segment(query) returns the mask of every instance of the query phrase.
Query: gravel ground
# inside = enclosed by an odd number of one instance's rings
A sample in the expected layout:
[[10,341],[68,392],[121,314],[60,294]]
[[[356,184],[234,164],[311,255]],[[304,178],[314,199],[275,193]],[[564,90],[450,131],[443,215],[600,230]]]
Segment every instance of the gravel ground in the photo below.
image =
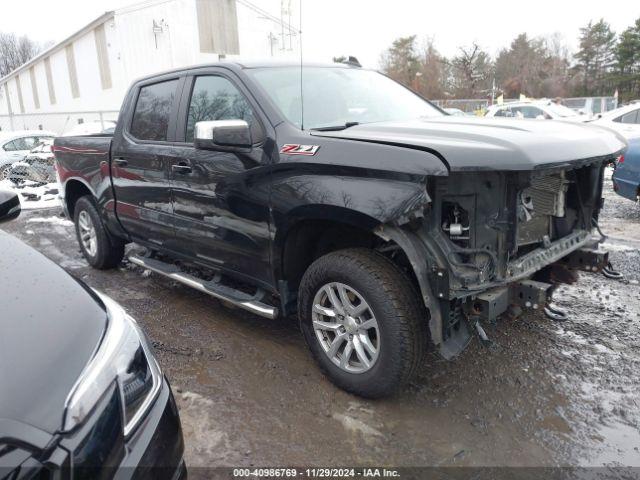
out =
[[184,428],[187,466],[379,465],[426,466],[640,466],[640,207],[611,193],[609,182],[601,225],[612,236],[606,243],[615,266],[627,276],[620,282],[597,275],[581,274],[577,285],[561,287],[555,294],[556,303],[571,313],[566,322],[553,322],[538,312],[529,312],[516,320],[500,320],[486,329],[494,345],[488,349],[475,340],[459,358],[449,363],[429,354],[419,377],[396,397],[380,401],[364,401],[338,390],[323,378],[313,363],[294,322],[287,320],[271,321],[224,307],[212,298],[126,263],[116,271],[92,271],[81,257],[70,222],[59,217],[57,209],[25,211],[19,220],[1,227],[36,248],[75,275],[121,302],[143,325],[155,345],[159,360],[175,391]]

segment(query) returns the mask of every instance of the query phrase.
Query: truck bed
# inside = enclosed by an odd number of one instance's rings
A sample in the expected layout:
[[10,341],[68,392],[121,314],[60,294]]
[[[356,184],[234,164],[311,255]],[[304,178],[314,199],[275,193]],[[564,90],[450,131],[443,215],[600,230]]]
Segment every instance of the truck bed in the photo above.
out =
[[[113,199],[112,193],[109,164],[112,135],[98,134],[99,135],[59,137],[54,140],[53,150],[55,157],[55,166],[59,179],[61,196],[65,205],[64,196],[69,193],[66,187],[69,181],[74,181],[76,185],[83,185],[86,191],[92,194],[103,207]],[[66,211],[72,217],[72,212]]]

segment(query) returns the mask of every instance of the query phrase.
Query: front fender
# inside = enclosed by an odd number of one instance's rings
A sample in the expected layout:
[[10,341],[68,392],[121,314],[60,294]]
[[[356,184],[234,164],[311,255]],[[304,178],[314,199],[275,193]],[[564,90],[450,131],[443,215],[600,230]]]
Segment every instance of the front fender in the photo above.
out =
[[426,189],[426,177],[401,176],[394,178],[387,175],[376,176],[376,172],[369,170],[325,169],[321,174],[299,166],[295,169],[285,168],[273,172],[271,196],[274,218],[282,223],[287,223],[305,216],[307,210],[312,209],[317,211],[326,210],[322,215],[327,217],[336,212],[345,212],[343,215],[361,219],[356,226],[371,229],[377,225],[387,223],[404,224],[414,216],[422,216],[422,211],[431,201]]
[[443,342],[443,326],[442,315],[439,303],[432,290],[429,280],[429,262],[425,255],[424,247],[416,235],[404,229],[388,225],[381,225],[373,232],[385,241],[393,241],[401,248],[407,257],[410,263],[418,282],[423,302],[429,313],[429,323],[428,325],[432,341],[436,346],[440,346]]

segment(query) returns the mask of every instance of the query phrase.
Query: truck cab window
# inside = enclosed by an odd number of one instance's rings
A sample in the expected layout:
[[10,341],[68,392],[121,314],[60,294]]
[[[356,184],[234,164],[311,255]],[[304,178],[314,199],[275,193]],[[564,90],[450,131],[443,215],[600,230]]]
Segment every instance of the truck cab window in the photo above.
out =
[[254,140],[259,138],[261,134],[260,126],[255,120],[252,110],[248,102],[239,90],[226,78],[218,76],[203,76],[196,77],[191,97],[187,120],[185,142],[193,142],[195,125],[199,121],[228,120],[245,120],[250,126]]
[[136,138],[141,140],[166,141],[169,122],[172,107],[178,82],[176,79],[142,87],[139,94],[132,121],[130,133]]

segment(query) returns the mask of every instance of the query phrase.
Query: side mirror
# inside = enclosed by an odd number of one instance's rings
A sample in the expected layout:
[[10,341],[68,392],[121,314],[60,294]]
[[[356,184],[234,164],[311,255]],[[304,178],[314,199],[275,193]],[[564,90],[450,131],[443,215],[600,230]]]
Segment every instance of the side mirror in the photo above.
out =
[[18,195],[14,193],[6,191],[0,191],[0,223],[12,220],[16,218],[20,215],[21,209],[20,201]]
[[195,128],[194,143],[196,148],[200,149],[233,151],[239,149],[250,149],[252,145],[251,132],[248,123],[243,120],[220,120],[216,121],[203,121],[195,123]]

